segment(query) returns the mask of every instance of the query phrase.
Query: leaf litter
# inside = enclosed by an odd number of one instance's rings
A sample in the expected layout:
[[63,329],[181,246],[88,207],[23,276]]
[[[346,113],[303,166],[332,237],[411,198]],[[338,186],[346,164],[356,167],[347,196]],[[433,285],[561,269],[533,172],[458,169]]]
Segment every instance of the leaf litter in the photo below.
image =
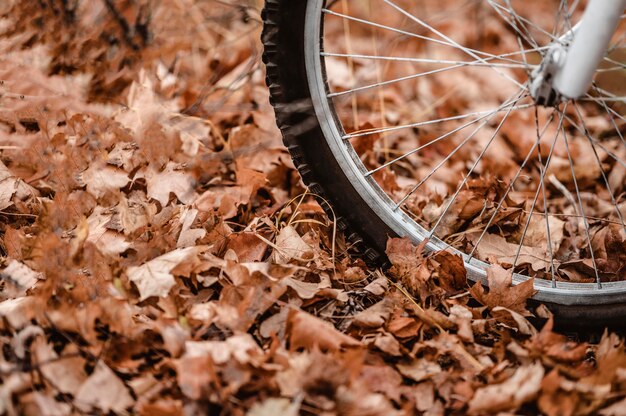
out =
[[[405,239],[391,239],[388,245],[389,271],[371,270],[357,257],[302,185],[276,130],[259,60],[259,2],[107,1],[90,8],[86,2],[51,1],[51,10],[27,1],[13,0],[1,5],[0,205],[1,228],[0,315],[0,414],[169,414],[293,415],[298,414],[473,414],[620,415],[626,407],[626,358],[623,339],[606,332],[597,345],[575,342],[553,331],[550,314],[527,309],[533,282],[512,286],[510,273],[496,265],[488,271],[488,288],[467,285],[462,260],[449,252],[429,253]],[[621,274],[626,260],[608,255],[625,240],[616,229],[597,236],[593,243],[605,249],[606,270]],[[534,314],[548,319],[539,332],[527,319]],[[458,216],[469,219],[477,208],[464,203]]]

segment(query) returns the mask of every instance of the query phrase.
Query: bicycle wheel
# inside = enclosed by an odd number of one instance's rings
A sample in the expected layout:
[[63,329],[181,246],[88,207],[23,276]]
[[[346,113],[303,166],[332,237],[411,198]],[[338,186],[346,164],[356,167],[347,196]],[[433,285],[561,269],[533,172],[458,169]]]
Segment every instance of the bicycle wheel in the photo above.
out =
[[407,236],[417,243],[427,240],[427,250],[454,250],[464,258],[470,281],[485,282],[488,264],[497,263],[514,270],[514,285],[535,277],[536,300],[547,303],[562,316],[605,321],[626,316],[626,139],[626,90],[626,24],[623,17],[587,96],[547,107],[535,103],[528,92],[528,80],[552,42],[560,42],[582,15],[585,2],[545,1],[349,0],[265,1],[263,41],[268,84],[279,127],[305,183],[332,205],[338,226],[352,243],[360,245],[369,261],[383,263],[386,241],[389,236]]

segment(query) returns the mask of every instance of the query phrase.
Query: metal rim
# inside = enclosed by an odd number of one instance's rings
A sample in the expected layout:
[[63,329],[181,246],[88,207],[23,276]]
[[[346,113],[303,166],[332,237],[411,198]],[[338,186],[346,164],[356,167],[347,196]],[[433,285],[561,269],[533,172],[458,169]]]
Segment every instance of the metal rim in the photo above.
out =
[[[307,6],[304,35],[306,72],[313,105],[317,117],[327,143],[345,175],[349,178],[355,189],[377,215],[398,235],[408,237],[415,242],[422,242],[429,236],[429,232],[417,223],[401,210],[392,210],[394,203],[371,177],[365,177],[366,170],[353,148],[342,139],[342,127],[336,115],[333,104],[328,97],[328,86],[325,75],[322,41],[323,13],[324,0],[309,0]],[[535,279],[534,285],[537,292],[534,298],[541,301],[567,305],[591,305],[612,304],[626,301],[626,281],[604,282],[600,288],[594,283],[574,283],[557,281],[556,284],[548,280]],[[469,281],[486,283],[486,270],[489,264],[471,257],[434,237],[425,245],[428,251],[450,250],[464,258]],[[515,273],[513,277],[513,285],[527,281],[530,277]]]

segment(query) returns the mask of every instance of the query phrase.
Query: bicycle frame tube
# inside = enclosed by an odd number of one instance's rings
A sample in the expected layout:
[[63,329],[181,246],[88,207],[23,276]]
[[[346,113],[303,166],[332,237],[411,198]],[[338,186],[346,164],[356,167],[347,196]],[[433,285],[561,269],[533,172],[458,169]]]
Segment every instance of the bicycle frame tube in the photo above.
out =
[[585,95],[593,79],[595,73],[600,63],[605,56],[609,43],[620,21],[621,16],[626,6],[626,0],[591,0],[586,8],[581,21],[574,30],[574,38],[564,58],[555,75],[553,87],[561,96],[567,99],[575,99]]

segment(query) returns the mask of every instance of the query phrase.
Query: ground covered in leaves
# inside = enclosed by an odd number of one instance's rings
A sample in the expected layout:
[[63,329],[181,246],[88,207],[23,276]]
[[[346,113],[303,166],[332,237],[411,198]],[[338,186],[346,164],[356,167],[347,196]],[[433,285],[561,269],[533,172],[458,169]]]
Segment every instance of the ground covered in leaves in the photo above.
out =
[[626,413],[626,354],[622,339],[607,332],[597,345],[573,342],[553,331],[549,311],[539,308],[533,314],[547,322],[541,331],[529,324],[526,300],[533,293],[531,284],[510,289],[510,274],[497,267],[490,271],[490,290],[467,286],[461,260],[449,253],[426,254],[406,240],[390,240],[387,253],[393,266],[387,271],[368,269],[351,250],[301,184],[275,126],[259,58],[260,1],[171,0],[9,1],[0,5],[0,232],[1,243],[0,324],[0,414],[132,414],[155,415],[229,414],[272,415],[319,414],[484,414],[503,413],[561,415],[588,414],[617,415]]

